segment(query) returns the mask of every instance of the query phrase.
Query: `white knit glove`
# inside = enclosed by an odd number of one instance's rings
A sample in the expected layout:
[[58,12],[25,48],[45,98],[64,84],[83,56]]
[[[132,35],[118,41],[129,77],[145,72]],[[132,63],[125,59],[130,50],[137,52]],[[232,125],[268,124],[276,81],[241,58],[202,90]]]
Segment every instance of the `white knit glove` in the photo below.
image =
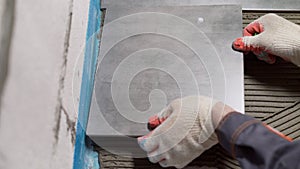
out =
[[214,127],[212,121],[212,114],[211,112],[212,108],[216,103],[216,101],[207,97],[201,96],[190,96],[184,98],[175,100],[158,114],[150,119],[152,122],[157,121],[161,124],[151,132],[148,135],[138,138],[138,142],[141,148],[146,151],[150,161],[154,163],[159,163],[162,167],[173,166],[177,168],[181,168],[185,166],[208,149],[214,145],[217,144],[218,140],[214,130]]
[[293,23],[277,15],[273,14],[266,14],[249,24],[244,30],[244,37],[236,39],[233,43],[232,48],[238,51],[248,52],[250,51],[254,53],[259,59],[271,64],[276,61],[276,56],[278,56],[299,66],[300,66],[300,26]]

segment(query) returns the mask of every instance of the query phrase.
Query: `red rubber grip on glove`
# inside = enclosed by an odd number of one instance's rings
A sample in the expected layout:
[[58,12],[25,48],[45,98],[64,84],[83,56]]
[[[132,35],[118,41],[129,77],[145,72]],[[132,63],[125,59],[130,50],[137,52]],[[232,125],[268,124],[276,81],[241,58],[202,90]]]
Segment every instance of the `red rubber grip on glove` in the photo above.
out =
[[150,117],[148,121],[147,128],[148,126],[148,130],[152,131],[153,130],[161,124],[165,119],[163,118],[160,119],[157,115]]

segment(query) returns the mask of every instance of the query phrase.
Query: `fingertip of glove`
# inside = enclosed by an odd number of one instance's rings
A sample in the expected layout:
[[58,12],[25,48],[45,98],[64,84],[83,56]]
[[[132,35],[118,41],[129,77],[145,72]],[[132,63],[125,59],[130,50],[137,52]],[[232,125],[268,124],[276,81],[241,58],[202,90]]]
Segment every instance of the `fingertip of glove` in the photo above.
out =
[[165,159],[159,162],[159,164],[160,166],[166,168],[164,167],[168,167],[168,164],[166,160]]
[[232,50],[239,52],[243,52],[240,50],[235,48],[234,43],[233,41],[231,48],[232,48]]
[[140,147],[144,150],[145,150],[146,139],[145,138],[147,137],[143,136],[142,137],[138,137],[137,140]]
[[137,139],[139,145],[143,150],[148,152],[149,151],[153,149],[157,146],[156,141],[155,143],[152,137],[153,132],[152,131],[150,132],[146,135],[139,137]]
[[231,46],[234,51],[243,52],[244,51],[243,48],[244,50],[244,45],[243,38],[237,38],[234,42],[233,40],[232,46]]

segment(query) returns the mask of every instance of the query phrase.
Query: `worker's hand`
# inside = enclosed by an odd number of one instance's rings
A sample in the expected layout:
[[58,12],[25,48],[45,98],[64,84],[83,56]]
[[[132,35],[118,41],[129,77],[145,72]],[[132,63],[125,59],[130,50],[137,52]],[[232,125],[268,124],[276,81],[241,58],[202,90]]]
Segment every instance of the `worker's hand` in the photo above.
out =
[[271,64],[276,61],[276,56],[280,57],[287,61],[291,62],[299,66],[300,66],[300,26],[293,23],[277,15],[273,14],[266,14],[246,26],[243,33],[244,37],[236,39],[233,43],[232,46],[234,50],[245,52],[253,52],[259,59]]
[[150,119],[150,126],[155,129],[147,135],[142,137],[138,138],[138,142],[141,148],[146,151],[150,161],[154,163],[159,163],[162,167],[173,166],[177,168],[181,168],[185,166],[212,146],[219,142],[215,133],[215,126],[217,126],[222,117],[234,110],[220,102],[214,100],[203,96],[190,96],[184,98],[175,100],[158,114]]

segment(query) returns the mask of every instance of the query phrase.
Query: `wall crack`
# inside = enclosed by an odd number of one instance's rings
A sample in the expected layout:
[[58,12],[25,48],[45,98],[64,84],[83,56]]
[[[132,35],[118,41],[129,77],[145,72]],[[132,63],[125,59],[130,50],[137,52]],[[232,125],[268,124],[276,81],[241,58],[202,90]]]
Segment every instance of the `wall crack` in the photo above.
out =
[[55,110],[55,125],[53,129],[54,135],[54,144],[53,142],[54,149],[57,145],[59,140],[59,134],[61,126],[60,127],[62,114],[63,112],[66,117],[67,131],[69,132],[70,130],[71,134],[71,140],[72,144],[74,144],[75,136],[73,136],[75,132],[75,122],[71,121],[69,115],[63,106],[63,94],[65,81],[67,66],[68,59],[67,58],[69,50],[70,42],[71,29],[73,12],[73,1],[75,0],[70,0],[69,5],[69,10],[67,18],[67,25],[64,40],[64,48],[62,57],[63,59],[61,67],[61,70],[59,78],[59,85],[57,97],[57,102]]
[[76,130],[75,127],[76,123],[75,121],[70,119],[69,115],[64,107],[62,107],[62,110],[64,114],[66,117],[67,130],[69,133],[70,131],[72,144],[74,147],[75,143]]

